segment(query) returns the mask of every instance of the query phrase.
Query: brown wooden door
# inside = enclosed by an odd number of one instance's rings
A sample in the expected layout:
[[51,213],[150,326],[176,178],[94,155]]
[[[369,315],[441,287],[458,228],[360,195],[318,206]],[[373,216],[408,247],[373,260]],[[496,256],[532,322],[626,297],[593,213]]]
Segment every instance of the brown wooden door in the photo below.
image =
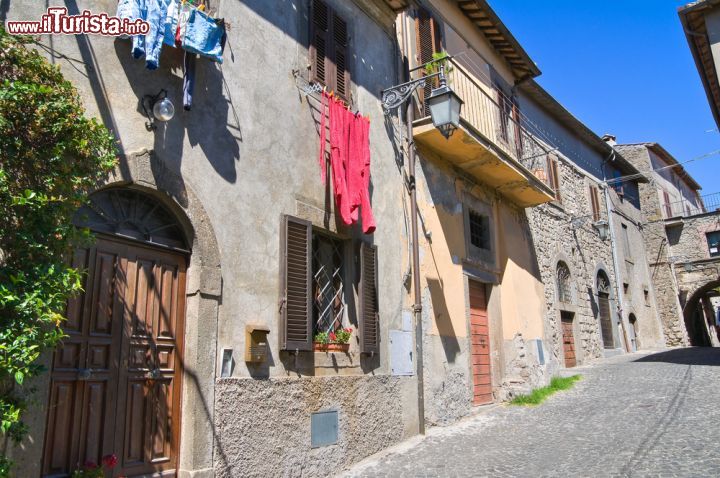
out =
[[568,368],[576,367],[575,343],[573,329],[573,324],[574,314],[563,311],[561,313],[561,318],[563,338],[563,347],[565,367]]
[[51,380],[43,468],[44,475],[61,475],[71,472],[87,461],[99,463],[103,455],[116,454],[119,461],[113,476],[132,476],[151,473],[174,475],[177,463],[179,437],[181,362],[183,338],[186,257],[180,254],[103,237],[90,249],[76,252],[74,265],[88,268],[84,295],[70,301],[64,330],[68,336],[55,352]]
[[491,371],[487,309],[486,303],[485,284],[471,280],[469,280],[469,289],[470,326],[473,379],[473,405],[480,405],[489,403],[493,401],[491,379]]
[[610,305],[609,294],[600,292],[598,295],[598,301],[600,321],[603,343],[605,348],[614,348],[614,343]]

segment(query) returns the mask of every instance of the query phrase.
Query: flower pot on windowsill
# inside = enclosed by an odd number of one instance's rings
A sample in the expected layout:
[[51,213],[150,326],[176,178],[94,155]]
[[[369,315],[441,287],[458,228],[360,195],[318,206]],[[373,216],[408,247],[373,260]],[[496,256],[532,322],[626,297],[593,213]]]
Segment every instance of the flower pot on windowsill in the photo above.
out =
[[323,352],[335,352],[348,353],[350,344],[348,343],[325,343],[313,342],[313,350]]

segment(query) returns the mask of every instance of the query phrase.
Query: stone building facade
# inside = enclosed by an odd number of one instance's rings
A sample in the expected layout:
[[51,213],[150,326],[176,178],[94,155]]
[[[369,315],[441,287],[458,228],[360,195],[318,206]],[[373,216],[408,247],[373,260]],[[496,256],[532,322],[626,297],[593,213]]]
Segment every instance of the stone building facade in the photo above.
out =
[[[677,161],[674,157],[657,143],[618,145],[619,151],[641,170],[648,171],[651,181],[640,188],[642,208],[644,218],[643,237],[651,257],[649,262],[655,287],[658,292],[658,303],[668,345],[707,345],[717,343],[713,314],[704,312],[701,304],[709,301],[711,297],[704,297],[708,292],[713,294],[717,265],[720,261],[713,254],[711,245],[713,233],[718,230],[718,212],[706,207],[703,197],[699,195],[700,186]],[[716,195],[712,194],[705,197],[708,203],[716,207]]]
[[[228,20],[227,41],[222,66],[199,58],[193,108],[181,112],[183,51],[165,46],[157,71],[132,58],[128,39],[81,35],[43,37],[44,53],[77,86],[90,115],[99,117],[117,136],[120,156],[116,170],[91,197],[99,218],[87,225],[98,233],[99,243],[81,258],[88,272],[87,294],[70,315],[79,325],[71,341],[46,361],[51,372],[37,387],[38,410],[29,415],[30,439],[12,453],[21,477],[69,473],[80,463],[114,452],[120,456],[119,472],[133,477],[162,473],[183,477],[296,475],[324,477],[420,431],[422,423],[447,424],[483,405],[543,385],[562,367],[585,363],[610,351],[653,346],[660,341],[654,304],[637,230],[636,181],[629,181],[623,194],[600,186],[606,178],[638,172],[621,157],[529,80],[540,72],[485,1],[423,0],[421,8],[400,0],[302,0],[298,2],[210,1],[210,13]],[[359,225],[346,226],[338,219],[330,182],[322,183],[318,162],[322,109],[318,90],[327,86],[370,121],[371,200],[378,230],[365,235]],[[460,127],[447,139],[433,126],[425,102],[435,84],[425,83],[416,92],[411,138],[404,136],[404,117],[382,110],[382,90],[433,71],[420,66],[442,51],[452,55],[445,66],[450,85],[465,102]],[[325,310],[353,333],[348,352],[316,352],[312,341]],[[409,188],[417,187],[421,286],[420,324],[413,319]],[[175,118],[146,129],[143,105],[162,89],[177,106]],[[9,4],[8,20],[39,19],[48,5],[22,0]],[[69,12],[115,12],[117,1],[82,1]],[[155,237],[131,211],[145,210],[166,232]],[[99,313],[104,320],[103,344],[91,343],[87,336]],[[409,147],[417,147],[417,172],[408,177]],[[604,219],[615,229],[602,241],[596,225]],[[627,251],[617,244],[625,228],[628,232]],[[418,381],[418,349],[424,364]],[[540,133],[552,129],[557,142]],[[334,295],[324,301],[326,286]]]
[[[93,198],[96,208],[104,197],[123,205],[162,212],[175,241],[163,248],[148,236],[119,233],[108,224],[95,251],[119,288],[121,274],[149,267],[175,279],[167,291],[154,288],[159,282],[142,282],[151,295],[170,301],[177,334],[149,338],[164,349],[150,348],[147,357],[160,365],[143,365],[143,351],[134,355],[140,375],[127,391],[115,381],[101,382],[99,376],[107,365],[111,377],[126,372],[113,355],[110,365],[91,364],[105,355],[80,355],[77,362],[65,347],[49,362],[48,383],[37,384],[39,409],[29,413],[30,437],[12,453],[19,477],[68,473],[87,460],[98,461],[103,454],[117,453],[120,472],[131,476],[162,472],[185,477],[295,475],[326,475],[418,432],[417,387],[411,364],[403,374],[392,374],[390,359],[391,330],[411,329],[404,319],[407,232],[400,212],[406,191],[395,158],[394,138],[388,134],[379,91],[399,82],[396,40],[392,30],[396,14],[385,1],[304,0],[296,2],[209,1],[211,13],[228,21],[223,65],[198,57],[193,110],[183,111],[183,50],[164,46],[157,71],[146,70],[143,60],[132,59],[130,40],[91,35],[41,36],[47,55],[78,88],[89,115],[99,117],[118,138],[120,157],[117,169]],[[346,67],[350,74],[343,95],[353,110],[370,117],[372,204],[378,229],[372,235],[363,234],[359,226],[344,226],[335,215],[334,200],[321,180],[318,162],[320,95],[308,91],[312,63],[310,29],[320,10],[330,13],[337,36],[345,25],[345,40],[334,39],[346,49]],[[353,327],[349,353],[329,353],[310,350],[283,346],[282,298],[287,297],[282,273],[287,267],[282,247],[289,216],[320,245],[302,244],[319,263],[333,262],[342,278],[342,327]],[[163,88],[176,107],[175,118],[147,131],[142,103]],[[6,16],[10,20],[40,19],[48,5],[32,1],[13,1]],[[117,0],[72,2],[71,12],[116,13]],[[165,394],[172,411],[152,423],[145,436],[140,429]],[[250,339],[266,346],[265,361],[245,361]],[[336,445],[315,447],[317,434],[337,427]],[[102,280],[99,261],[91,260],[89,280]],[[116,218],[115,226],[125,220],[131,230],[142,228],[133,218]],[[412,342],[398,347],[412,365]],[[173,269],[164,269],[164,257],[173,257]],[[83,433],[74,423],[84,423],[96,417]],[[111,406],[115,397],[128,406]],[[88,416],[87,407],[103,409]],[[69,2],[53,1],[49,4],[67,6]],[[360,300],[366,313],[361,319]]]

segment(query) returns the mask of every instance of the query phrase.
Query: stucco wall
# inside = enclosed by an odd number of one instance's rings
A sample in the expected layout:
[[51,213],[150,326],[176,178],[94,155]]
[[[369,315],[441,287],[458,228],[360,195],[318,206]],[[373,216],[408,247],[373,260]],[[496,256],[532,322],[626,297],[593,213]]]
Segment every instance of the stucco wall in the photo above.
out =
[[[272,379],[266,382],[243,378],[222,379],[217,383],[218,403],[217,437],[215,451],[217,477],[265,477],[269,476],[302,477],[331,476],[368,455],[388,447],[407,436],[405,426],[409,405],[415,392],[415,381],[408,377],[373,376],[331,377],[315,379]],[[334,410],[338,412],[339,426],[338,443],[329,447],[311,448],[310,427],[310,413],[320,410]]]
[[[526,342],[543,338],[544,330],[542,319],[545,302],[532,240],[525,212],[500,195],[464,175],[438,156],[421,148],[419,152],[418,201],[425,238],[420,240],[422,274],[425,371],[426,416],[431,423],[449,423],[471,410],[472,386],[469,327],[468,279],[486,283],[492,382],[495,399],[502,400],[510,395],[542,384],[547,378],[534,353],[529,351]],[[489,216],[492,252],[478,258],[468,251],[468,233],[465,216],[468,208]]]
[[[185,472],[212,473],[213,467],[223,471],[211,452],[219,420],[213,417],[216,410],[238,396],[248,397],[243,380],[230,380],[214,386],[223,348],[232,349],[235,365],[232,376],[245,378],[261,396],[273,396],[281,390],[267,377],[292,377],[303,384],[320,378],[297,379],[298,375],[337,375],[342,389],[353,386],[363,374],[374,375],[370,386],[357,388],[357,406],[399,401],[397,380],[384,377],[389,374],[389,329],[403,329],[402,312],[408,293],[403,284],[407,253],[405,220],[399,213],[405,193],[392,142],[379,101],[380,90],[397,82],[396,44],[392,34],[393,13],[382,2],[326,0],[349,22],[353,107],[371,118],[372,202],[378,229],[372,237],[365,237],[355,228],[330,227],[356,241],[371,241],[378,247],[380,300],[381,354],[368,359],[351,352],[352,366],[330,366],[311,353],[296,358],[278,350],[279,235],[281,214],[301,215],[322,227],[325,212],[332,213],[333,201],[320,180],[318,164],[318,97],[306,97],[298,90],[307,74],[308,2],[249,0],[241,2],[227,0],[212,2],[218,16],[230,20],[223,66],[199,58],[193,109],[188,112],[182,110],[182,51],[164,47],[158,71],[146,71],[144,61],[131,59],[129,41],[98,36],[51,36],[40,40],[59,55],[49,56],[78,88],[90,116],[98,116],[116,134],[122,156],[118,174],[127,181],[133,181],[127,158],[144,151],[153,157],[144,170],[152,180],[171,175],[177,179],[173,188],[162,190],[181,206],[187,203],[188,190],[207,213],[203,224],[193,222],[192,227],[213,230],[222,272],[222,295],[203,316],[213,322],[188,322],[188,337],[198,344],[186,348],[186,369],[194,373],[183,381],[187,387],[198,380],[197,393],[191,397],[184,392],[181,468]],[[145,129],[140,99],[145,95],[157,93],[163,87],[177,108],[175,118],[151,133]],[[270,326],[270,360],[265,367],[248,367],[243,360],[246,322]],[[393,407],[384,409],[379,421],[362,421],[354,425],[360,434],[386,423],[393,432],[378,443],[385,445],[417,430],[417,418]],[[38,19],[48,5],[28,0],[12,2],[7,17],[12,20]],[[58,0],[49,5],[67,4],[71,10],[115,13],[116,0],[65,2]],[[379,449],[351,441],[342,450],[354,460]],[[205,311],[202,274],[188,280],[199,294],[188,303]],[[267,424],[290,413],[286,397],[278,396]],[[233,436],[225,433],[224,446],[239,450],[247,445],[241,433]],[[295,462],[320,455],[304,445],[296,450]],[[298,433],[308,435],[307,414],[298,418]],[[33,431],[33,439],[42,446],[43,427]],[[251,417],[253,408],[248,404],[236,416]],[[273,438],[258,434],[256,443],[269,445]],[[193,430],[195,415],[204,421],[198,432]],[[297,385],[298,393],[314,393],[306,385]],[[402,399],[414,405],[416,398],[403,395]],[[234,462],[232,470],[241,470],[242,462]]]

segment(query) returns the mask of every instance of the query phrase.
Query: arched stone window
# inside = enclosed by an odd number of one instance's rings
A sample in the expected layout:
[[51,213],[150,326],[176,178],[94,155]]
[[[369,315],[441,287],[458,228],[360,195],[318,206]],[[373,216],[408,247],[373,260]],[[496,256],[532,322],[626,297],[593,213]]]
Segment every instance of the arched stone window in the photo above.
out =
[[559,302],[567,303],[571,303],[572,301],[571,276],[570,271],[566,263],[562,261],[557,263],[556,278],[557,296]]
[[155,198],[138,190],[122,188],[112,188],[101,190],[91,195],[89,204],[81,208],[74,217],[74,225],[81,227],[87,227],[94,232],[110,234],[156,245],[182,250],[189,249],[183,230],[173,213]]

